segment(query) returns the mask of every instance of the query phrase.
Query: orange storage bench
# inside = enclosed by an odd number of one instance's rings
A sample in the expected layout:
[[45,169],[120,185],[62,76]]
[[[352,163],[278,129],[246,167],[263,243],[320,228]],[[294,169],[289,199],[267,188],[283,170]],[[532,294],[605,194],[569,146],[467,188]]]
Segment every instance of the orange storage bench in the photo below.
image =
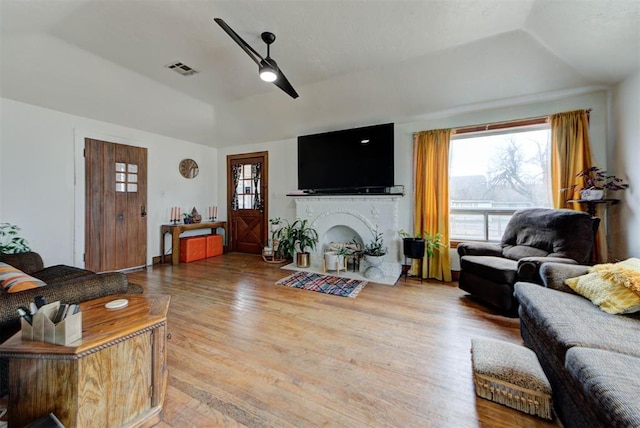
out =
[[206,258],[211,257],[218,256],[223,254],[223,242],[222,235],[215,234],[211,234],[206,236]]
[[207,257],[206,242],[206,238],[203,236],[193,236],[191,237],[180,238],[180,262],[190,262],[203,259]]

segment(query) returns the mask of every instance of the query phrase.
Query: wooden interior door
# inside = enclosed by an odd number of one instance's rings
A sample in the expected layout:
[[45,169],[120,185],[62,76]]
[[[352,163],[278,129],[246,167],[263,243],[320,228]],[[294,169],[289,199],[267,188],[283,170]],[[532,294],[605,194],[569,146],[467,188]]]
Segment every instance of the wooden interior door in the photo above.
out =
[[147,251],[147,149],[85,138],[85,163],[86,191],[85,204],[85,268],[98,272],[121,270],[146,265]]
[[267,221],[266,214],[268,210],[268,152],[258,152],[245,154],[227,156],[227,173],[228,193],[227,200],[229,225],[231,238],[229,243],[231,251],[236,251],[256,254],[260,254],[267,241]]

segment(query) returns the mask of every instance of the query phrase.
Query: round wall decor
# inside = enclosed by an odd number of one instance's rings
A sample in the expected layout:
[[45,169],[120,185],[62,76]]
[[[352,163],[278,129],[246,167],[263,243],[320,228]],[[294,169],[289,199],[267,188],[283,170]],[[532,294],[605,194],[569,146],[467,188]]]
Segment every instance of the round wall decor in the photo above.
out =
[[182,159],[179,164],[179,171],[181,175],[185,178],[190,179],[194,178],[199,174],[199,169],[198,165],[196,161],[192,159]]

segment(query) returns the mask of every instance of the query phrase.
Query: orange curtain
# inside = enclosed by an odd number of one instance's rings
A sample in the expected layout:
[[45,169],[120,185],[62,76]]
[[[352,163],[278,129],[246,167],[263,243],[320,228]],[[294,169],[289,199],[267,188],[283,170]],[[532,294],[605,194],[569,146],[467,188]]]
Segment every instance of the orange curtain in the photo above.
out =
[[575,184],[582,187],[582,179],[576,176],[580,171],[593,166],[590,147],[588,116],[586,110],[575,111],[555,114],[550,117],[552,144],[551,162],[552,166],[552,191],[554,208],[566,208],[566,200],[579,199],[579,194],[574,194],[572,190],[563,191],[562,189],[568,188]]
[[[582,187],[582,179],[576,176],[579,172],[594,165],[592,159],[589,132],[589,122],[588,115],[586,110],[573,111],[555,114],[550,117],[552,144],[551,157],[552,177],[551,175],[553,203],[554,208],[567,208],[567,200],[579,199],[580,195],[572,190],[563,190],[575,185]],[[604,234],[605,228],[602,223],[599,228],[596,244],[596,260],[607,257],[606,240]],[[571,208],[578,210],[587,210],[583,204],[573,203]]]
[[442,245],[439,251],[435,251],[434,257],[430,259],[425,255],[422,268],[421,277],[426,278],[434,278],[446,281],[451,281],[451,265],[449,251],[449,176],[448,172],[449,160],[449,145],[451,133],[451,129],[424,131],[414,134],[415,207],[414,224],[414,234],[425,232],[434,235],[440,232]]

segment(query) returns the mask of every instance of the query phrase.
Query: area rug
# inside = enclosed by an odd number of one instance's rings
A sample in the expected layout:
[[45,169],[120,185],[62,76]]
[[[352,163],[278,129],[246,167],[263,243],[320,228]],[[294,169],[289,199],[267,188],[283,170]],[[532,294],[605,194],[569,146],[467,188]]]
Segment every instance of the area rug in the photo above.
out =
[[355,298],[368,282],[361,280],[325,275],[309,272],[300,271],[279,280],[275,284],[308,290],[345,297]]

